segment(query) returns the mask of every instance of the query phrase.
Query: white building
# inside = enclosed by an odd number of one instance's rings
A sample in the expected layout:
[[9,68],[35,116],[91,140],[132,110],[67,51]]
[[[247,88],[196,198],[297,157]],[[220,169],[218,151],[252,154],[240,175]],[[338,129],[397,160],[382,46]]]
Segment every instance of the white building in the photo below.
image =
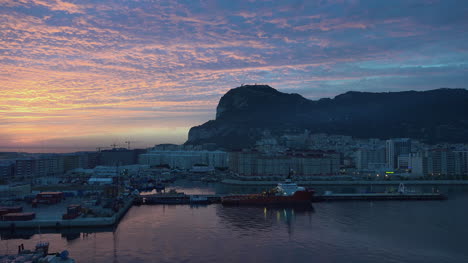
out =
[[386,164],[386,151],[385,147],[363,147],[356,151],[355,156],[356,168],[359,170],[375,170],[370,168],[372,167],[373,168],[378,167],[378,170],[379,169]]
[[455,151],[445,148],[436,148],[438,149],[433,149],[423,152],[413,153],[409,155],[409,168],[412,172],[412,174],[418,175],[441,176],[468,176],[468,151]]
[[256,152],[242,151],[244,152],[230,152],[230,170],[240,175],[247,176],[283,176],[288,175],[291,169],[299,176],[335,175],[339,172],[340,160],[340,154],[335,152],[313,151],[303,151],[286,153],[275,155],[267,155]]
[[425,175],[427,172],[427,162],[422,152],[418,152],[416,153],[411,153],[409,156],[408,165],[408,169],[410,169],[412,174],[414,175],[421,176]]
[[391,139],[386,141],[386,161],[388,168],[395,169],[393,168],[398,168],[398,156],[403,154],[407,154],[411,153],[411,139],[407,138],[399,138],[395,139]]
[[210,166],[215,167],[228,167],[228,154],[223,151],[208,151],[204,150],[198,151],[195,150],[191,151],[185,151],[179,150],[175,151],[167,150],[157,150],[153,149],[147,153],[139,155],[139,163],[147,165],[161,165],[166,164],[173,168],[186,169],[190,169],[197,164],[201,164]]

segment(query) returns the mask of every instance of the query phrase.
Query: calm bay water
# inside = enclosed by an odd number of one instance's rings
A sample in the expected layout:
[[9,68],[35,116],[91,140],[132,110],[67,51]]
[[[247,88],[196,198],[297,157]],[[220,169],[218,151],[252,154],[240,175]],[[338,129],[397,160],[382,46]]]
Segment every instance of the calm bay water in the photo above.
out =
[[[315,203],[312,209],[273,209],[238,207],[224,207],[220,205],[198,206],[179,205],[175,206],[143,206],[131,208],[118,226],[113,229],[70,231],[66,233],[36,233],[20,232],[15,234],[3,233],[0,248],[1,253],[16,253],[17,245],[24,243],[26,248],[31,248],[40,240],[50,242],[52,252],[67,249],[78,262],[202,262],[468,262],[468,207],[468,189],[464,187],[449,187],[440,189],[449,193],[450,199],[446,201],[421,201],[355,202]],[[203,186],[191,183],[178,183],[177,188],[191,193],[242,192],[241,188],[218,185]]]

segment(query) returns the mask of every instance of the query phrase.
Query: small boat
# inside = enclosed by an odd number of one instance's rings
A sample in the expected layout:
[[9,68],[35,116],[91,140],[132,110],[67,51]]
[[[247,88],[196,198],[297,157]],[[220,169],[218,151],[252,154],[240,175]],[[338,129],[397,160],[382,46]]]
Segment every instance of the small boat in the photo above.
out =
[[236,195],[226,196],[220,199],[223,205],[240,205],[263,206],[306,206],[311,205],[312,199],[315,192],[313,189],[305,189],[304,187],[300,187],[292,181],[289,175],[288,177],[283,183],[279,183],[276,187],[267,192],[264,192],[260,194]]

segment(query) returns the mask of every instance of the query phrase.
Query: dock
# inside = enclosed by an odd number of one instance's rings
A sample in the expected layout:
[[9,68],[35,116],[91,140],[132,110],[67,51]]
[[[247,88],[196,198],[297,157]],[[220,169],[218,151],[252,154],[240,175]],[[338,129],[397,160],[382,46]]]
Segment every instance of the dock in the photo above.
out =
[[[402,183],[409,185],[468,185],[468,180],[340,180],[298,180],[296,183],[301,186],[307,186],[311,187],[320,186],[361,186],[372,185],[393,186],[397,186]],[[251,180],[229,179],[225,179],[220,182],[228,185],[251,186],[257,186],[272,187],[277,185],[278,181],[267,181],[265,180],[261,181]]]
[[148,205],[155,204],[188,204],[197,203],[193,201],[195,198],[199,201],[200,200],[207,200],[203,203],[221,203],[221,198],[225,195],[215,194],[207,194],[193,195],[189,195],[182,193],[170,193],[166,194],[161,194],[139,195],[137,202],[140,204],[144,204]]
[[63,228],[86,227],[103,227],[112,226],[118,223],[121,219],[131,207],[133,204],[133,198],[129,198],[124,201],[123,207],[120,208],[118,212],[109,217],[86,217],[88,218],[79,217],[74,219],[66,220],[62,219],[58,217],[54,217],[46,218],[44,217],[26,221],[0,221],[0,229],[7,229],[14,230],[17,228],[52,228],[59,229]]
[[[426,200],[446,200],[447,196],[440,193],[401,193],[397,192],[395,193],[326,193],[321,195],[317,195],[312,198],[311,202],[336,201],[389,201],[393,200],[406,201],[417,200],[421,201]],[[151,205],[154,204],[191,204],[191,197],[195,196],[205,198],[210,201],[207,203],[220,203],[222,198],[227,195],[216,194],[194,195],[188,195],[181,193],[177,194],[163,194],[143,195],[139,197],[141,204]]]
[[[221,199],[228,195],[218,194],[207,194],[191,195],[173,192],[175,193],[140,195],[135,197],[127,198],[121,208],[111,216],[103,217],[81,217],[65,220],[57,216],[40,216],[32,220],[20,221],[0,221],[0,229],[8,229],[13,231],[23,228],[37,229],[42,228],[60,229],[77,228],[91,228],[108,227],[116,225],[126,213],[133,205],[151,205],[155,204],[180,205],[188,204],[192,205],[221,203]],[[439,193],[415,193],[407,192],[383,193],[337,193],[327,192],[321,195],[316,195],[312,198],[311,203],[316,202],[341,201],[365,201],[404,200],[408,201],[415,200],[443,200],[448,199],[446,195]]]
[[334,193],[328,194],[318,195],[313,197],[313,202],[330,201],[354,201],[358,200],[365,201],[375,201],[398,200],[446,200],[447,198],[446,196],[440,193]]

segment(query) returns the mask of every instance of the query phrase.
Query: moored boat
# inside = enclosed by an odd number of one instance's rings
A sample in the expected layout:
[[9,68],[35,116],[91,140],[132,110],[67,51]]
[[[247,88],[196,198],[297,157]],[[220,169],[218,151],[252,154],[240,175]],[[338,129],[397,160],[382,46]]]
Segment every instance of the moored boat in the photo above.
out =
[[222,205],[240,205],[263,206],[299,206],[310,205],[315,191],[312,189],[306,189],[303,187],[297,186],[289,177],[282,183],[280,183],[274,188],[269,191],[258,194],[236,195],[225,196],[221,200]]

